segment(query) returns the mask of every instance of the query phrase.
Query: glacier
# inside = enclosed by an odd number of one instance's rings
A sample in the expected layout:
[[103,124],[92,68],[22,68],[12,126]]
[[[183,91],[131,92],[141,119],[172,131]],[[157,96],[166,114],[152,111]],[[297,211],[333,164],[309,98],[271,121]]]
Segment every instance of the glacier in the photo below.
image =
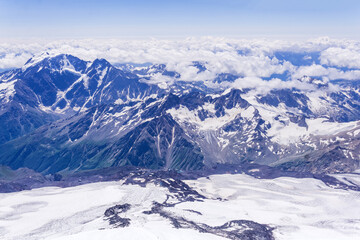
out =
[[[316,179],[282,177],[274,179],[261,179],[243,174],[218,174],[191,180],[182,181],[202,197],[193,199],[182,199],[175,195],[185,190],[173,191],[166,185],[151,181],[147,182],[141,175],[132,178],[145,185],[129,183],[125,180],[93,183],[68,188],[48,187],[12,193],[0,193],[0,235],[2,239],[12,240],[19,239],[52,239],[56,240],[79,239],[111,239],[115,238],[136,239],[229,239],[214,231],[202,232],[190,225],[186,226],[174,227],[172,220],[158,213],[148,214],[155,202],[161,203],[168,201],[162,211],[170,216],[185,220],[195,224],[216,227],[235,220],[249,221],[266,226],[271,234],[264,238],[248,238],[253,239],[356,239],[360,232],[359,217],[360,192],[333,188]],[[115,227],[111,225],[104,214],[107,209],[120,204],[130,204],[131,208],[120,216],[130,219],[130,225],[125,227]],[[337,178],[360,182],[359,174],[335,174]],[[243,228],[234,224],[228,231],[242,231],[251,230],[251,227]],[[162,178],[166,182],[176,181],[171,178]],[[230,239],[248,239],[235,237]]]

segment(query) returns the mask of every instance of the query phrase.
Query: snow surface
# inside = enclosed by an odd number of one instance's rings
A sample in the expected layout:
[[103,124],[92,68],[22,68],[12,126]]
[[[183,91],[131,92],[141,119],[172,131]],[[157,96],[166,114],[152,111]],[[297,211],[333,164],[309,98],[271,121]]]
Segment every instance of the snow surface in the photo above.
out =
[[0,82],[0,100],[5,101],[4,103],[9,102],[11,97],[13,97],[15,93],[15,82],[16,84],[17,80],[11,80],[13,81],[4,82]]
[[[49,187],[13,193],[0,194],[0,239],[8,240],[23,239],[29,240],[34,239],[79,240],[84,239],[158,239],[162,240],[177,239],[225,239],[220,237],[190,229],[175,229],[169,221],[156,214],[148,215],[141,213],[150,209],[153,201],[163,202],[169,193],[167,189],[149,183],[146,188],[135,185],[123,185],[119,182],[103,182],[68,188],[61,188]],[[186,181],[191,187],[209,198],[201,202],[186,202],[170,207],[165,207],[166,211],[175,213],[188,219],[214,226],[221,225],[230,220],[252,220],[262,224],[268,224],[275,228],[274,233],[276,239],[352,239],[357,239],[360,234],[360,192],[332,189],[320,181],[313,179],[297,179],[285,177],[272,180],[257,179],[244,174],[232,175],[224,174]],[[133,207],[123,216],[132,220],[130,226],[125,228],[112,228],[104,218],[104,212],[107,208],[128,202]],[[352,174],[351,179],[355,182],[360,182],[360,175]],[[340,178],[350,178],[349,174],[336,176]],[[203,213],[201,215],[188,210],[193,210]]]
[[[215,130],[219,129],[226,124],[232,121],[240,114],[244,114],[244,117],[249,117],[250,113],[253,113],[254,111],[253,107],[250,107],[244,111],[244,109],[237,106],[233,108],[229,109],[225,109],[225,113],[224,116],[216,117],[215,112],[216,114],[215,105],[210,103],[205,103],[204,105],[196,109],[191,111],[185,106],[181,105],[178,109],[174,108],[167,110],[167,113],[171,114],[173,118],[181,124],[188,123],[194,124],[200,131]],[[212,116],[201,120],[198,115],[198,110],[204,110],[208,112]]]
[[[360,125],[360,121],[344,122],[341,123],[337,122],[330,122],[329,119],[325,118],[305,119],[307,127],[299,125],[290,121],[288,112],[291,112],[295,114],[303,115],[299,109],[287,107],[284,103],[280,103],[277,107],[266,104],[262,104],[257,101],[255,96],[251,93],[243,95],[243,98],[248,101],[251,105],[259,111],[261,118],[271,125],[271,127],[266,134],[271,137],[271,141],[284,145],[288,145],[292,143],[297,143],[307,139],[311,136],[324,136],[335,135],[341,132],[354,129]],[[309,103],[310,108],[315,111],[327,111],[331,109],[326,101],[321,100],[321,95],[312,94],[317,96],[315,97],[311,95]],[[321,110],[321,108],[325,108],[325,110]]]
[[[186,181],[189,185],[202,194],[213,199],[221,198],[225,201],[206,200],[202,203],[197,202],[180,204],[175,208],[189,208],[201,212],[207,212],[207,214],[194,216],[193,221],[205,221],[209,224],[218,224],[223,221],[238,219],[252,220],[264,224],[268,224],[277,228],[274,232],[276,239],[358,239],[360,232],[360,207],[360,192],[340,190],[330,188],[320,181],[313,179],[299,179],[284,177],[271,180],[261,180],[245,175],[213,175],[209,179],[203,178],[193,181]],[[352,175],[354,179],[360,180],[360,175]]]
[[28,68],[33,66],[42,61],[46,58],[53,57],[54,57],[58,54],[51,53],[50,55],[49,52],[42,52],[44,53],[37,54],[32,57],[22,68],[22,71],[24,71]]
[[347,123],[329,122],[328,119],[322,118],[315,119],[306,119],[306,123],[309,127],[302,127],[296,124],[297,123],[288,122],[284,124],[278,121],[273,121],[272,126],[269,130],[268,135],[272,137],[272,141],[285,145],[297,142],[310,136],[310,135],[317,136],[326,136],[335,135],[341,132],[354,129],[359,125],[360,121],[348,122]]

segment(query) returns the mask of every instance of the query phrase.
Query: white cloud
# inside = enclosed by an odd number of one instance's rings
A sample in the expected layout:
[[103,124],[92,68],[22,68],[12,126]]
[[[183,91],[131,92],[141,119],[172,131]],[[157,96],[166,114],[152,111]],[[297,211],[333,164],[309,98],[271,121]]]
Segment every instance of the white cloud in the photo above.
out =
[[247,77],[243,78],[240,78],[235,81],[232,85],[233,88],[243,89],[247,88],[251,88],[255,90],[254,94],[265,94],[274,89],[296,88],[296,89],[308,91],[313,91],[317,90],[316,86],[307,82],[299,80],[285,81],[275,78],[268,81],[266,81],[260,78],[256,77]]
[[334,68],[327,68],[323,66],[314,64],[310,66],[302,66],[297,69],[293,72],[292,76],[294,79],[298,79],[304,76],[308,76],[322,78],[326,78],[330,80],[342,79],[351,80],[360,80],[360,70],[341,71],[341,70]]
[[0,58],[0,69],[10,69],[15,67],[19,67],[23,65],[28,59],[32,57],[32,55],[27,53],[23,53],[17,54],[13,52],[5,54],[2,55],[4,56]]
[[320,61],[321,59],[321,64],[332,66],[340,67],[355,68],[360,69],[360,48],[355,49],[353,48],[345,48],[331,47],[321,52]]
[[[143,40],[96,40],[92,39],[76,40],[47,41],[43,40],[6,43],[0,43],[0,69],[20,67],[33,55],[48,51],[51,55],[64,53],[71,54],[85,60],[93,60],[97,58],[104,58],[113,63],[165,63],[169,71],[175,71],[181,74],[179,80],[188,81],[199,81],[212,80],[220,73],[230,73],[241,77],[232,85],[243,88],[251,86],[262,88],[288,87],[300,83],[295,80],[305,75],[312,76],[322,79],[344,79],[353,80],[360,79],[360,70],[342,71],[335,67],[343,67],[360,68],[360,42],[345,40],[333,40],[326,37],[302,42],[268,40],[264,39],[244,40],[206,37],[204,38],[189,38],[182,40],[163,40],[151,39],[147,41]],[[277,51],[308,52],[321,52],[321,64],[330,66],[315,65],[295,67],[288,61],[281,62],[272,55]],[[281,74],[286,71],[290,73],[292,81],[284,82],[278,79],[273,79],[269,81],[264,81],[260,78],[269,77],[273,74]],[[159,85],[163,81],[166,85],[174,83],[174,79],[155,74],[150,81]],[[200,72],[193,65],[193,61],[203,62],[208,70]]]
[[163,75],[160,73],[155,73],[157,74],[153,74],[150,80],[148,80],[142,79],[142,81],[147,83],[149,84],[153,84],[157,85],[161,88],[164,89],[168,88],[168,86],[173,84],[174,82],[174,78],[164,75]]

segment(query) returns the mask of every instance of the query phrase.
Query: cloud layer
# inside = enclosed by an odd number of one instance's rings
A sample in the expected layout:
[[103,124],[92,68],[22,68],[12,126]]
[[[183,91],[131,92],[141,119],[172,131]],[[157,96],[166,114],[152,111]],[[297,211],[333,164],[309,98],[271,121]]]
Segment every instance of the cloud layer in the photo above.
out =
[[[0,43],[0,69],[19,68],[32,56],[47,52],[53,55],[64,53],[71,54],[85,60],[93,60],[97,58],[104,58],[113,63],[161,63],[166,64],[168,70],[177,72],[181,74],[180,80],[187,81],[205,81],[212,80],[222,73],[229,73],[239,77],[235,85],[244,87],[248,85],[260,86],[267,85],[284,85],[283,81],[279,80],[279,76],[283,76],[283,80],[295,80],[305,75],[328,80],[340,79],[355,80],[360,80],[360,42],[347,40],[334,40],[326,37],[302,42],[266,40],[242,40],[207,37],[203,38],[189,38],[182,40],[160,40],[154,39],[146,40],[102,40],[98,39],[46,41],[42,40],[38,41],[8,42]],[[292,62],[292,58],[280,60],[274,56],[277,52],[300,53],[319,53],[319,59],[315,59],[311,65],[306,64],[298,66]],[[174,80],[163,76],[153,75],[154,82],[170,82]],[[205,65],[206,70],[201,72],[192,64],[195,60]],[[301,58],[295,61],[302,61]]]

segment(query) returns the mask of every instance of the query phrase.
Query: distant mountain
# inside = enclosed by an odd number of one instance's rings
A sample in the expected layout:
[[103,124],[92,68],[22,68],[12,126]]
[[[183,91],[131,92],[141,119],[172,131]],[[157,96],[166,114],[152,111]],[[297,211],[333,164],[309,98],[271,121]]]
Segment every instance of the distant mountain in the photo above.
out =
[[[152,169],[196,170],[213,167],[218,164],[243,164],[255,163],[293,171],[319,173],[350,172],[360,168],[360,124],[360,91],[358,85],[341,82],[331,83],[303,76],[298,83],[307,84],[307,88],[276,88],[261,92],[254,89],[235,89],[231,88],[217,89],[205,82],[182,82],[178,73],[167,70],[166,65],[135,66],[126,65],[115,67],[102,58],[89,63],[70,55],[45,56],[28,60],[23,68],[0,73],[1,128],[0,137],[0,163],[15,169],[25,167],[44,173],[71,172],[128,165]],[[151,81],[154,73],[170,77],[174,81],[165,88]],[[212,81],[223,84],[234,82],[238,77],[224,72]],[[205,71],[205,64],[194,62],[199,71]]]

